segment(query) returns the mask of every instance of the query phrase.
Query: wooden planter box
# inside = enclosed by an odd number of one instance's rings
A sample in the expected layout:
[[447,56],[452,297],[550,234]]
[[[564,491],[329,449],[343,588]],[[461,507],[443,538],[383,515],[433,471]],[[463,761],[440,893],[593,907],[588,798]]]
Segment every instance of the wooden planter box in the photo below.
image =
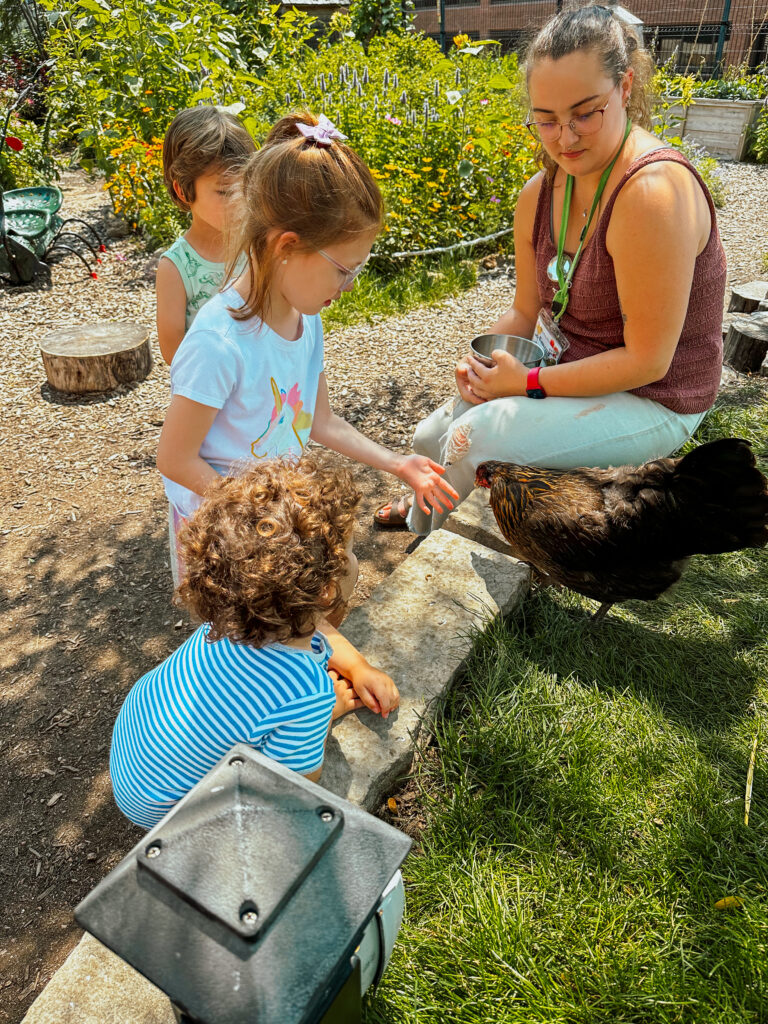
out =
[[748,129],[757,116],[763,104],[764,100],[734,100],[699,98],[686,110],[672,97],[665,97],[672,105],[666,115],[679,118],[673,125],[668,134],[687,138],[704,147],[714,157],[737,160],[742,160],[746,154]]

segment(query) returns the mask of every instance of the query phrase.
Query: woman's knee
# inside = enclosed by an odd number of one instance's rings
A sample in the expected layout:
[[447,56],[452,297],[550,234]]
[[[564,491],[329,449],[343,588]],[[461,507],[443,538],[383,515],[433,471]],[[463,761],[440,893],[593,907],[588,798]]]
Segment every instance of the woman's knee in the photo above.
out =
[[441,440],[446,428],[445,417],[442,406],[417,424],[413,437],[413,447],[416,452],[434,459],[440,451]]

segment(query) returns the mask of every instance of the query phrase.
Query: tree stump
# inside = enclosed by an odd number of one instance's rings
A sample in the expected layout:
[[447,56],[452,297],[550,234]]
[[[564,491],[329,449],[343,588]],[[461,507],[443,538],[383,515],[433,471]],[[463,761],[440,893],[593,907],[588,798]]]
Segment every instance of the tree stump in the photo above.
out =
[[768,351],[768,314],[758,313],[750,317],[735,321],[730,326],[724,344],[723,361],[737,371],[754,373],[759,371]]
[[120,384],[144,379],[151,370],[152,360],[148,329],[136,323],[100,323],[57,330],[47,335],[40,344],[41,355],[49,384],[55,389],[68,393],[101,392],[111,390]]
[[749,314],[755,311],[762,300],[768,299],[768,281],[754,281],[732,288],[731,295],[727,312],[737,312]]

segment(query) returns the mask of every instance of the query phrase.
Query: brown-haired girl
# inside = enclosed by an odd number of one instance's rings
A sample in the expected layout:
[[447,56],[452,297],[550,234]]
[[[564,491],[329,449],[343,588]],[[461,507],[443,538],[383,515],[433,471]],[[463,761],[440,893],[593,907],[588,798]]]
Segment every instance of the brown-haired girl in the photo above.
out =
[[172,399],[160,437],[158,460],[176,527],[200,504],[202,494],[211,482],[249,460],[300,454],[310,438],[340,453],[396,475],[412,487],[422,510],[443,509],[457,493],[442,481],[443,468],[425,456],[396,454],[368,439],[330,409],[325,378],[320,310],[349,290],[366,262],[382,221],[382,199],[370,171],[328,119],[303,112],[283,117],[245,167],[237,210],[230,222],[240,225],[228,269],[232,275],[242,253],[248,258],[245,271],[203,307],[175,356],[171,369]]
[[[670,454],[689,438],[717,397],[722,361],[721,323],[725,281],[725,261],[712,200],[701,177],[681,153],[666,146],[650,129],[648,87],[653,64],[631,28],[609,7],[594,4],[565,9],[543,27],[529,48],[526,65],[530,110],[527,125],[539,144],[543,170],[523,187],[515,212],[516,291],[512,307],[494,324],[477,331],[537,338],[560,360],[555,364],[530,369],[505,351],[493,352],[495,365],[487,368],[470,354],[459,363],[455,374],[460,397],[432,413],[416,430],[413,449],[447,464],[448,478],[464,498],[473,489],[477,465],[490,459],[558,469],[633,464]],[[441,525],[442,517],[389,503],[376,516],[383,525],[407,524],[421,535]]]
[[256,149],[252,138],[236,117],[226,110],[213,106],[195,106],[178,112],[168,129],[163,142],[163,168],[166,187],[173,204],[190,215],[190,227],[161,255],[156,276],[158,342],[164,359],[169,364],[199,310],[219,289],[224,280],[226,251],[224,234],[228,195],[235,177]]
[[[358,576],[352,546],[355,511],[361,497],[348,470],[334,470],[318,457],[305,456],[299,461],[270,460],[253,466],[239,477],[217,478],[205,501],[181,533],[187,573],[179,591],[179,600],[205,622],[172,654],[131,688],[118,716],[112,736],[110,771],[117,806],[135,823],[150,828],[237,742],[246,742],[281,763],[315,780],[319,779],[330,720],[363,705],[357,672],[363,659],[327,621],[340,622]],[[384,718],[400,703],[397,689],[390,678],[379,672],[378,707]]]

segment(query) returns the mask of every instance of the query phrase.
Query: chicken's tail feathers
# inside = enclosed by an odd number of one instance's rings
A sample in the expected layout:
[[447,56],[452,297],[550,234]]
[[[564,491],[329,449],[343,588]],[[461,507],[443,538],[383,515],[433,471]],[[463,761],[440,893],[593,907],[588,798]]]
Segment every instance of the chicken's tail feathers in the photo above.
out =
[[690,543],[690,553],[721,553],[747,547],[761,547],[768,543],[768,480],[759,470],[749,441],[739,438],[727,438],[701,445],[679,460],[670,485],[678,507],[685,517]]

